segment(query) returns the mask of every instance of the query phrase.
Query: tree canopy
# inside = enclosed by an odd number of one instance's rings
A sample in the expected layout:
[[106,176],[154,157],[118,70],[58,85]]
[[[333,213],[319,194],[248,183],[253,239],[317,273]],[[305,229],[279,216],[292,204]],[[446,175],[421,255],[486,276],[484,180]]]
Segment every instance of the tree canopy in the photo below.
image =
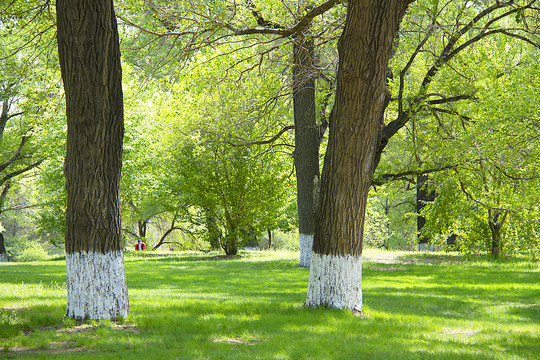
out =
[[[315,82],[315,110],[321,146],[320,165],[326,150],[326,122],[334,102],[338,40],[343,30],[346,6],[342,1],[272,1],[222,2],[204,1],[174,2],[121,0],[115,2],[122,54],[125,128],[121,190],[123,240],[126,246],[143,237],[152,247],[207,250],[220,249],[233,255],[240,246],[259,245],[269,230],[289,232],[298,228],[295,172],[293,90],[293,45],[300,34],[314,45],[314,60],[310,65]],[[538,128],[540,124],[538,65],[538,1],[446,1],[424,0],[412,2],[392,43],[386,76],[387,90],[377,136],[378,146],[366,217],[366,245],[409,249],[416,243],[414,196],[417,175],[426,175],[437,197],[422,210],[427,223],[421,232],[438,247],[453,233],[459,238],[454,250],[499,254],[538,251]],[[31,205],[32,225],[41,241],[62,245],[65,228],[65,184],[62,174],[66,148],[65,109],[54,37],[55,2],[4,1],[0,20],[1,94],[2,115],[0,140],[0,220],[6,228],[23,208]],[[493,250],[494,239],[499,239],[498,251]]]

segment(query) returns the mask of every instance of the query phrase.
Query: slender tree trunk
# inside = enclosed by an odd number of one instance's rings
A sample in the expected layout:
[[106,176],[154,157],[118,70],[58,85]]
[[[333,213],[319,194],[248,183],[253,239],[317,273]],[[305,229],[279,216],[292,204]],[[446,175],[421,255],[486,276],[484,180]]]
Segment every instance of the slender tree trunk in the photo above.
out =
[[419,251],[429,251],[429,238],[420,235],[422,229],[425,225],[426,219],[421,213],[422,209],[426,206],[426,202],[433,202],[436,196],[435,191],[429,191],[428,184],[429,179],[428,175],[417,175],[416,198],[417,229],[418,247]]
[[488,221],[492,236],[491,247],[491,254],[494,258],[498,258],[502,251],[501,234],[501,230],[505,222],[508,212],[504,212],[497,210],[489,210],[488,213],[489,219]]
[[268,248],[271,249],[272,247],[272,232],[269,228],[267,231],[268,235]]
[[67,275],[67,316],[78,319],[112,319],[126,316],[129,308],[121,235],[119,186],[122,161],[123,117],[123,98],[121,84],[121,73],[120,54],[117,27],[112,0],[57,0],[57,33],[59,56],[66,97],[66,109],[68,129],[66,157],[64,167],[67,195],[65,250]]
[[4,237],[2,233],[0,233],[0,262],[6,262],[8,261],[7,254],[6,250],[5,245]]
[[293,94],[295,137],[295,148],[294,155],[297,183],[297,199],[299,226],[300,258],[299,267],[309,267],[311,261],[314,231],[314,184],[319,175],[319,152],[318,129],[316,121],[315,96],[315,80],[313,74],[313,65],[314,43],[313,39],[307,39],[302,36],[295,36],[293,50]]
[[216,250],[220,249],[221,232],[219,228],[217,223],[215,214],[213,209],[209,207],[205,207],[204,209],[207,230],[208,236],[208,240],[210,244],[212,250]]
[[495,226],[491,226],[492,238],[491,255],[497,259],[500,253],[500,233],[499,229]]
[[138,236],[145,239],[146,237],[147,231],[147,227],[148,221],[146,220],[139,220],[137,221],[138,229]]
[[330,119],[329,141],[324,163],[317,216],[306,306],[325,306],[362,312],[361,278],[364,219],[368,192],[372,181],[377,143],[386,90],[386,71],[394,37],[409,1],[405,0],[350,0],[348,4],[346,25],[338,44],[339,62],[335,103]]

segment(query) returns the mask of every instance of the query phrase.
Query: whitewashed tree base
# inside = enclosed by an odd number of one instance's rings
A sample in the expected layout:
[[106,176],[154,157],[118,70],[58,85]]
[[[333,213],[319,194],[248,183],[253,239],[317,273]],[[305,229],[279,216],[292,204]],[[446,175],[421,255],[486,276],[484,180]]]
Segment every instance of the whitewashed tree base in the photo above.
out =
[[305,305],[314,307],[323,306],[340,309],[348,309],[354,312],[362,313],[362,293],[361,289],[362,267],[362,260],[361,256],[345,255],[347,256],[322,255],[314,253],[312,257],[307,297]]
[[0,262],[8,262],[7,254],[3,253],[4,254],[0,254]]
[[309,268],[311,263],[313,243],[314,235],[299,234],[300,250],[300,259],[299,266],[302,267]]
[[66,254],[67,286],[67,311],[66,316],[77,319],[115,319],[121,317],[126,317],[129,311],[129,305],[123,254],[120,250],[104,254],[89,252],[83,252],[71,254]]
[[433,245],[431,244],[423,243],[419,243],[418,246],[418,251],[423,252],[432,252],[433,250]]

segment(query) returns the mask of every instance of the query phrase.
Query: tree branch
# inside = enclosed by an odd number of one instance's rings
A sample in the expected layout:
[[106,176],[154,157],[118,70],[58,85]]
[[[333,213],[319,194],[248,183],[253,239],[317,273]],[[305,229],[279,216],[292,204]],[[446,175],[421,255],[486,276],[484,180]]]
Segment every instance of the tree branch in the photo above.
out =
[[480,205],[488,210],[512,212],[512,213],[516,211],[514,211],[510,209],[491,206],[481,201],[476,199],[466,190],[465,185],[460,179],[460,185],[461,189],[468,199]]
[[424,175],[436,172],[445,171],[445,170],[454,169],[458,167],[458,165],[448,165],[442,167],[429,169],[419,170],[412,170],[399,173],[395,174],[382,174],[378,179],[374,178],[372,181],[372,185],[382,185],[389,182],[399,180],[405,180],[410,182],[414,182],[406,177],[413,175]]
[[27,136],[23,136],[21,140],[20,144],[14,155],[6,162],[4,164],[0,164],[0,172],[1,172],[6,169],[6,168],[12,164],[21,156],[22,150],[25,144],[29,137]]
[[274,142],[280,138],[284,133],[290,130],[294,129],[294,126],[287,126],[283,128],[276,134],[276,135],[271,138],[267,140],[258,141],[252,142],[248,142],[241,144],[236,144],[229,141],[225,142],[228,144],[235,147],[247,146],[256,145],[263,145],[270,144]]
[[24,173],[40,165],[43,161],[44,160],[39,160],[39,161],[24,168],[9,174],[3,177],[0,181],[0,185],[4,184],[5,182],[14,177]]

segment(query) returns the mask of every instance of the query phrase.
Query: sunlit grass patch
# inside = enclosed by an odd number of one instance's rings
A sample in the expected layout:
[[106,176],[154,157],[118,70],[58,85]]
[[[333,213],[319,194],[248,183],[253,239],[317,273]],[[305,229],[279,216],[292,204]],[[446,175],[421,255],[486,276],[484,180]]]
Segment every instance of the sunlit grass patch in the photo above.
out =
[[388,253],[366,254],[363,277],[364,318],[339,310],[303,308],[310,270],[297,267],[297,253],[255,252],[250,251],[233,258],[220,257],[216,254],[174,253],[166,256],[146,254],[125,257],[131,308],[130,315],[120,323],[105,321],[81,323],[63,317],[65,310],[65,262],[61,260],[38,263],[12,264],[0,267],[0,357],[12,358],[173,359],[391,359],[443,358],[448,359],[531,359],[539,352],[540,292],[538,263],[507,261],[494,262],[440,257],[427,261],[422,254],[417,262],[410,254]]

